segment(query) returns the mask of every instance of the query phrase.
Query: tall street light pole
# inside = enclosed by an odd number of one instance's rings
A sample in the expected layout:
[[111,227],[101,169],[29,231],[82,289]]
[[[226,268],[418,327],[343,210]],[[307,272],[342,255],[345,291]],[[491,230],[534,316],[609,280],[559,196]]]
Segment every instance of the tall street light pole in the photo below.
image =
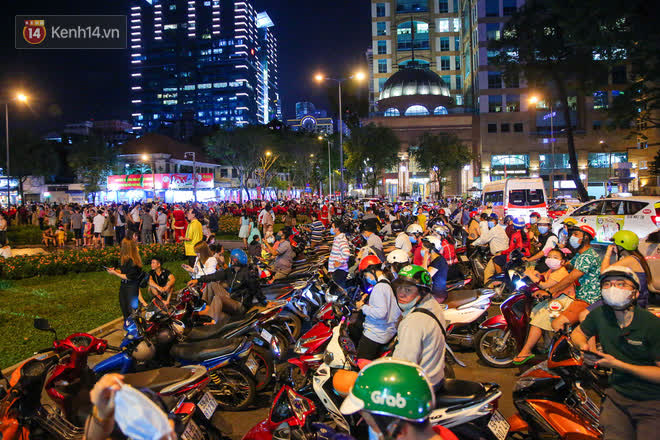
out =
[[186,152],[185,154],[184,152],[184,157],[192,156],[193,166],[193,191],[194,201],[196,204],[197,200],[197,190],[196,169],[196,153],[194,152]]
[[339,122],[340,143],[339,147],[340,153],[340,200],[343,204],[344,198],[344,171],[343,148],[343,120],[342,99],[341,86],[344,81],[354,78],[361,81],[365,78],[365,74],[362,72],[358,72],[346,78],[339,79],[327,77],[321,74],[317,74],[315,77],[316,81],[321,82],[325,80],[331,81],[335,81],[338,85]]
[[[330,198],[332,195],[332,187],[331,166],[331,143],[330,139],[327,139],[328,149],[328,194]],[[317,138],[322,141],[324,139],[322,135]]]
[[9,124],[8,113],[9,103],[14,100],[24,103],[28,101],[28,97],[24,93],[19,93],[11,100],[5,101],[5,111],[6,145],[6,169],[7,195],[7,209],[9,209],[10,203],[10,157],[9,134]]

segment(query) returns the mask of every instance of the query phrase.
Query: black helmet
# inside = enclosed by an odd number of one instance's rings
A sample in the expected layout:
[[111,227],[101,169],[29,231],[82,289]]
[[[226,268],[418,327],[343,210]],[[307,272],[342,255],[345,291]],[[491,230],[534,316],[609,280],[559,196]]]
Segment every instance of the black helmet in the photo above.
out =
[[404,228],[403,224],[399,219],[395,220],[391,223],[391,229],[393,233],[398,233],[403,232]]

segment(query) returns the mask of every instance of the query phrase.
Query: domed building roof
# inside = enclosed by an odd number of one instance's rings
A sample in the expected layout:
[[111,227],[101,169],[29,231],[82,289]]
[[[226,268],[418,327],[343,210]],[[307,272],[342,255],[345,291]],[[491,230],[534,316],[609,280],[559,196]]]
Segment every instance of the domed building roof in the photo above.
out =
[[417,67],[402,67],[399,71],[393,74],[385,83],[378,99],[379,110],[396,109],[403,116],[411,106],[421,106],[427,109],[428,114],[433,114],[437,107],[445,108],[450,102],[448,85],[444,83],[440,76],[431,70]]

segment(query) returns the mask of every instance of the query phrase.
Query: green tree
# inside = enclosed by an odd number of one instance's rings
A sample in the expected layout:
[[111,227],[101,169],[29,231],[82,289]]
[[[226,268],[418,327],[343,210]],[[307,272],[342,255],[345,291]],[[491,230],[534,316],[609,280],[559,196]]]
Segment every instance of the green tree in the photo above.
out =
[[615,38],[618,30],[606,17],[600,16],[598,10],[606,7],[589,0],[579,3],[572,0],[528,0],[511,18],[504,27],[501,39],[491,42],[489,49],[499,51],[494,63],[504,67],[506,82],[522,77],[527,81],[529,88],[537,90],[544,95],[544,100],[559,104],[553,106],[566,122],[563,131],[566,135],[571,175],[581,200],[585,201],[589,197],[579,175],[569,97],[573,95],[584,96],[607,82],[608,66],[621,58],[621,52],[610,44]]
[[101,188],[101,183],[107,179],[107,177],[113,173],[117,165],[117,151],[114,147],[109,147],[103,139],[98,137],[91,137],[81,140],[73,144],[67,159],[68,164],[83,184],[86,193],[98,192]]
[[367,184],[372,190],[372,196],[376,189],[379,179],[385,170],[394,167],[398,162],[398,154],[400,150],[400,142],[392,128],[370,124],[365,126],[354,128],[345,146],[346,156],[346,167],[357,176],[363,176]]
[[[22,130],[14,130],[10,138],[10,173],[12,178],[18,179],[18,191],[23,201],[23,186],[28,177],[33,176],[46,177],[55,174],[59,168],[60,160],[55,148],[54,144],[39,137],[30,132]],[[0,166],[6,170],[6,154],[0,154]],[[2,142],[3,146],[2,151],[4,152],[6,147],[6,143]]]
[[319,156],[321,144],[318,140],[317,135],[302,133],[290,132],[281,137],[277,145],[280,156],[277,165],[279,171],[288,172],[294,186],[299,187],[303,187],[308,184],[313,187],[317,187],[320,180],[318,171],[319,167]]
[[260,165],[260,160],[266,151],[273,148],[273,144],[276,140],[273,133],[266,126],[248,126],[229,130],[217,131],[206,139],[206,150],[209,156],[218,160],[223,164],[233,166],[237,171],[241,188],[247,190],[247,181],[255,172]]
[[650,174],[656,177],[660,177],[660,149],[657,154],[655,156],[653,162],[649,164],[649,168]]
[[420,167],[428,170],[434,180],[431,182],[437,182],[439,188],[442,194],[443,182],[442,178],[449,172],[460,169],[471,161],[472,155],[468,147],[454,134],[447,133],[433,134],[426,132],[420,137],[418,146],[411,148],[409,152],[411,157],[415,160]]

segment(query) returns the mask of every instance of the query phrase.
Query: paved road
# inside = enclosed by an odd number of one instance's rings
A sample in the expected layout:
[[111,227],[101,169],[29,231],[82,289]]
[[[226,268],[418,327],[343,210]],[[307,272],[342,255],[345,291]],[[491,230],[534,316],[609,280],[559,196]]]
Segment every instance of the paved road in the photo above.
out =
[[[457,352],[457,357],[468,365],[465,369],[457,365],[455,367],[456,378],[460,379],[487,382],[494,382],[500,384],[503,394],[499,402],[499,409],[505,417],[511,416],[514,411],[511,396],[513,386],[517,379],[516,375],[518,372],[518,368],[504,369],[495,369],[484,366],[473,351]],[[240,440],[249,429],[260,421],[267,417],[271,402],[271,393],[263,393],[256,400],[255,409],[239,412],[218,412],[214,419],[214,423],[233,439]],[[121,332],[116,332],[107,337],[109,344],[118,346],[122,337]],[[97,356],[89,359],[92,365],[100,361],[103,357]]]

